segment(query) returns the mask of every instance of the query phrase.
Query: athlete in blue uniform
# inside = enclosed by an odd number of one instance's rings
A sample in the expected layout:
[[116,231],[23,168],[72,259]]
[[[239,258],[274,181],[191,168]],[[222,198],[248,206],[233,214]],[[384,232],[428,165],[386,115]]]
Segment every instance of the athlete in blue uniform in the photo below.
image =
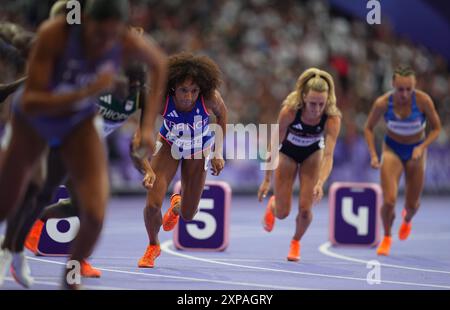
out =
[[[391,235],[391,230],[395,216],[395,207],[400,176],[405,173],[406,198],[403,214],[403,220],[399,232],[399,240],[406,240],[411,230],[411,221],[420,206],[420,196],[423,189],[427,148],[439,135],[441,127],[440,120],[431,98],[425,92],[415,89],[416,81],[414,71],[408,67],[400,67],[395,70],[393,77],[393,90],[377,98],[368,117],[365,127],[365,136],[371,157],[371,166],[376,169],[380,169],[381,185],[383,192],[383,204],[381,212],[385,236],[377,250],[378,255],[389,255],[392,240]],[[380,163],[375,147],[374,128],[383,114],[387,127],[387,132],[383,144],[382,159]],[[431,131],[425,136],[426,121],[431,125]]]
[[[101,229],[109,191],[105,151],[101,135],[101,125],[98,121],[96,103],[98,95],[112,87],[114,76],[121,65],[132,59],[140,60],[151,68],[154,91],[150,93],[146,111],[141,125],[142,137],[138,155],[145,156],[147,149],[153,152],[154,146],[153,127],[159,106],[155,102],[161,102],[162,90],[165,83],[165,55],[150,41],[142,38],[127,28],[125,22],[128,15],[128,2],[124,0],[87,0],[81,25],[68,25],[64,17],[54,19],[43,24],[40,28],[29,59],[28,68],[28,77],[25,87],[16,93],[12,123],[12,138],[5,155],[0,178],[0,221],[4,219],[21,201],[34,168],[47,146],[60,148],[62,158],[70,176],[79,203],[81,214],[81,223],[80,230],[72,250],[71,260],[82,261],[90,255]],[[78,288],[77,284],[64,281],[63,285],[72,288]]]
[[[279,130],[278,137],[281,144],[279,148],[273,135],[271,149],[279,149],[279,152],[275,153],[279,161],[274,173],[274,194],[269,200],[263,220],[263,226],[266,231],[272,231],[276,218],[283,219],[289,215],[291,208],[291,202],[293,186],[298,172],[300,183],[299,212],[296,218],[296,229],[290,244],[290,249],[287,257],[289,261],[300,261],[300,241],[312,220],[312,210],[313,203],[318,202],[323,196],[323,186],[331,172],[333,164],[333,154],[341,123],[341,114],[336,105],[333,79],[327,72],[314,68],[310,68],[301,74],[297,82],[296,89],[285,99],[278,118]],[[260,202],[266,196],[270,188],[272,170],[266,170],[265,178],[258,191],[258,198]]]
[[[62,218],[74,216],[79,216],[79,212],[76,199],[67,199],[61,200],[54,205],[48,206],[55,195],[59,186],[67,182],[67,172],[61,160],[59,148],[52,148],[47,159],[47,177],[41,190],[37,193],[34,189],[35,185],[30,185],[24,200],[14,216],[8,218],[8,226],[1,250],[14,253],[11,265],[11,269],[15,275],[14,279],[25,287],[30,287],[33,281],[31,277],[27,272],[29,268],[23,254],[24,245],[33,253],[38,254],[38,244],[45,221],[50,218]],[[141,103],[145,101],[147,86],[145,68],[137,62],[127,66],[125,79],[120,79],[120,83],[116,83],[114,92],[99,97],[97,101],[97,107],[103,122],[103,136],[106,137],[122,126],[128,119],[142,109]],[[100,277],[101,271],[94,268],[84,259],[81,263],[81,277]],[[4,265],[5,261],[0,259],[0,284],[9,267]],[[76,198],[72,193],[72,189],[69,181],[66,186],[72,196]],[[39,220],[33,223],[39,215]],[[33,226],[27,238],[31,225]]]
[[[169,57],[169,74],[165,106],[161,112],[164,119],[160,132],[156,153],[150,163],[137,157],[134,161],[137,168],[145,175],[143,183],[148,189],[147,202],[144,211],[144,218],[149,240],[149,244],[144,255],[139,261],[138,266],[142,268],[153,268],[155,259],[160,255],[160,249],[158,233],[162,224],[164,230],[168,231],[174,228],[180,215],[186,220],[192,220],[197,210],[205,182],[208,159],[212,156],[211,167],[214,175],[218,175],[223,168],[222,147],[223,143],[222,139],[216,139],[210,127],[210,113],[214,114],[224,136],[227,116],[226,107],[218,91],[220,72],[216,64],[209,58],[183,53]],[[169,185],[178,168],[181,163],[181,195],[176,194],[171,197],[171,206],[162,220],[161,207]],[[139,133],[136,134],[134,144],[139,142]],[[214,157],[211,152],[214,143]]]

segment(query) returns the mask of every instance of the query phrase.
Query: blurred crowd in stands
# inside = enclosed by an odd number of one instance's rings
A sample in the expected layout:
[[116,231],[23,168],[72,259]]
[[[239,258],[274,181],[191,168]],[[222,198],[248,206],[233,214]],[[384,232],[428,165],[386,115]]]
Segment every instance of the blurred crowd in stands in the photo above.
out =
[[[330,7],[327,1],[321,0],[308,1],[292,0],[189,0],[131,0],[132,7],[130,23],[143,27],[163,48],[169,54],[186,51],[208,55],[218,63],[223,73],[223,83],[221,91],[229,112],[229,123],[274,123],[283,99],[294,87],[298,76],[304,69],[314,66],[328,71],[335,77],[338,105],[344,116],[341,144],[337,149],[336,162],[348,161],[351,156],[362,165],[368,164],[368,154],[363,141],[362,130],[368,113],[375,98],[390,89],[393,69],[398,64],[408,64],[416,70],[418,87],[431,95],[442,121],[443,129],[437,144],[448,145],[450,137],[450,77],[448,60],[420,45],[394,34],[387,19],[378,26],[368,25],[365,21],[350,17]],[[34,1],[24,0],[2,1],[0,19],[18,23],[30,30],[35,30],[37,25],[48,16],[48,9],[54,1],[44,0]],[[127,139],[132,133],[132,129],[126,128],[112,137],[110,142],[112,159],[126,160]],[[10,70],[0,62],[0,82],[13,79],[17,73]],[[377,137],[380,143],[384,129],[380,126]]]

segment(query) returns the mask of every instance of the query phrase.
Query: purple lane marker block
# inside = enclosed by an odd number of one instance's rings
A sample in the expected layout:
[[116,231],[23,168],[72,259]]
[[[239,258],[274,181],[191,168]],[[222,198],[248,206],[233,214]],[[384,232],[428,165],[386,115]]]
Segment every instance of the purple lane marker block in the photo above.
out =
[[370,183],[359,183],[337,182],[330,187],[329,194],[329,207],[330,215],[329,238],[332,244],[337,245],[376,246],[379,241],[379,232],[380,228],[379,211],[382,201],[382,191],[378,184]]
[[[53,219],[48,219],[45,224],[41,234],[38,246],[38,254],[44,256],[67,256],[69,255],[72,242],[76,236],[79,229],[79,221],[78,217],[69,217],[71,218]],[[70,198],[68,192],[64,186],[60,186],[53,202],[51,203],[55,203],[60,199]]]
[[[228,245],[229,237],[229,217],[231,198],[231,188],[226,182],[218,181],[207,181],[205,185],[199,205],[198,211],[193,220],[187,222],[180,218],[179,222],[175,228],[173,237],[176,248],[187,250],[212,251],[224,251]],[[174,193],[179,193],[181,188],[181,183],[178,181],[174,188]]]

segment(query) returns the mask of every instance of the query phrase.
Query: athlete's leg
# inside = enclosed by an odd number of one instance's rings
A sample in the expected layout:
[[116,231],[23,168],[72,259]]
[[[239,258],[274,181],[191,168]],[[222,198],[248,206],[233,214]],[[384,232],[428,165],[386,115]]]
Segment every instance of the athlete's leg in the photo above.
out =
[[298,167],[297,162],[282,153],[279,153],[279,164],[274,173],[274,195],[270,197],[269,201],[268,201],[263,219],[263,227],[266,231],[271,232],[275,223],[275,218],[284,219],[289,215],[291,208],[292,191]]
[[381,185],[383,192],[383,204],[381,210],[381,215],[385,236],[391,236],[391,230],[395,215],[395,206],[397,198],[399,181],[404,169],[401,161],[397,155],[385,145],[385,149],[383,150],[381,167],[380,169]]
[[300,186],[299,208],[299,212],[296,218],[296,230],[293,239],[299,241],[302,237],[309,226],[312,220],[313,215],[311,210],[313,206],[313,189],[317,182],[319,176],[321,159],[322,161],[323,151],[319,150],[308,157],[300,166],[299,172]]
[[[47,165],[47,177],[42,188],[39,192],[34,203],[28,206],[28,211],[24,214],[26,215],[19,230],[16,234],[15,241],[15,247],[22,251],[28,234],[33,225],[45,208],[53,198],[59,185],[63,183],[66,178],[66,170],[62,162],[59,150],[57,149],[51,149],[46,161]],[[37,240],[31,250],[36,251],[38,239]]]
[[298,169],[298,165],[296,161],[282,153],[279,153],[279,164],[274,173],[274,196],[275,194],[274,204],[271,206],[274,212],[274,214],[278,219],[282,219],[286,218],[289,214],[291,209],[291,204],[293,187],[297,173]]
[[[31,179],[33,171],[37,166],[40,158],[45,150],[46,144],[44,140],[40,138],[30,126],[22,120],[13,116],[12,123],[12,138],[6,151],[4,160],[2,164],[0,176],[0,221],[4,220],[12,212],[16,212],[16,209],[23,199],[24,193],[27,189]],[[21,266],[26,268],[25,257],[22,253],[12,254],[7,250],[0,250],[0,286],[2,283],[7,270],[11,263],[13,264],[13,270],[18,270]],[[27,269],[18,276],[19,282],[27,287],[32,284],[32,278],[29,277],[29,269]],[[26,275],[26,279],[22,279],[22,275]]]
[[45,150],[46,144],[44,140],[38,136],[36,132],[27,124],[22,120],[13,115],[12,124],[12,138],[5,154],[4,160],[0,169],[0,223],[9,215],[11,211],[18,207],[22,200],[31,178],[34,170],[38,164],[38,160]]
[[192,220],[197,212],[199,201],[200,201],[204,186],[207,172],[204,168],[205,166],[205,158],[200,159],[183,159],[181,166],[181,196],[179,213],[184,220]]
[[69,176],[73,183],[75,194],[79,200],[80,214],[80,228],[71,250],[71,259],[80,262],[90,256],[101,231],[105,212],[109,195],[109,187],[107,169],[107,160],[104,142],[101,136],[101,126],[94,116],[82,122],[66,139],[61,148],[61,155],[67,169]]
[[162,218],[161,209],[163,201],[169,185],[173,178],[177,170],[179,161],[173,158],[171,154],[171,148],[169,144],[165,142],[162,142],[162,146],[156,155],[151,159],[151,166],[156,175],[156,178],[152,188],[148,191],[146,205],[144,209],[144,220],[149,240],[149,244],[144,255],[139,259],[138,266],[142,268],[150,268],[154,267],[154,261],[160,254],[160,244],[158,236],[162,222]]
[[403,164],[400,159],[388,146],[384,145],[382,159],[380,175],[381,175],[381,185],[383,192],[383,204],[381,210],[381,215],[384,231],[384,237],[377,249],[377,254],[386,256],[389,255],[391,244],[392,243],[391,232],[392,227],[395,216],[395,206],[397,198],[399,180],[404,169]]
[[151,166],[157,176],[153,187],[148,191],[146,205],[144,209],[144,219],[149,239],[149,245],[159,245],[158,233],[162,224],[162,220],[161,207],[169,185],[175,175],[180,161],[173,158],[171,152],[171,147],[167,142],[162,142],[162,146],[156,155],[151,159]]
[[410,222],[416,213],[419,207],[420,203],[420,198],[424,185],[425,170],[426,158],[426,153],[421,159],[417,160],[409,160],[405,165],[405,197],[406,199],[405,204],[405,208],[406,212],[405,219],[406,222]]
[[405,165],[405,187],[406,191],[405,194],[406,198],[405,205],[405,212],[404,216],[403,221],[399,230],[399,239],[404,240],[409,236],[412,226],[411,221],[414,216],[419,208],[420,204],[420,198],[424,185],[425,170],[426,158],[426,153],[418,160],[409,160]]

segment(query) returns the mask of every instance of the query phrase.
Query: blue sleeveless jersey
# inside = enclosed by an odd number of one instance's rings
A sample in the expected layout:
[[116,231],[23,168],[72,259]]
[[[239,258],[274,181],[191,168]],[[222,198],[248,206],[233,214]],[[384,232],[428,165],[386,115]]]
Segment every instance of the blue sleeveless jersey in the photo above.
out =
[[412,104],[411,113],[408,117],[404,119],[400,119],[395,115],[394,111],[393,96],[391,95],[388,102],[388,108],[384,115],[387,127],[390,131],[396,134],[403,136],[408,136],[416,134],[424,130],[426,125],[426,118],[424,113],[420,112],[417,106],[416,99],[416,95],[413,91],[412,98]]
[[[159,132],[161,137],[172,146],[172,150],[178,150],[182,158],[191,156],[212,146],[214,142],[214,135],[209,129],[209,114],[205,106],[203,97],[198,97],[192,110],[188,112],[183,112],[176,109],[173,97],[171,96],[167,96],[165,108],[162,116],[164,120]],[[173,145],[177,146],[174,149]]]
[[[82,41],[82,30],[81,26],[75,25],[68,28],[68,36],[65,49],[60,58],[56,60],[48,89],[55,93],[62,93],[75,91],[85,87],[96,79],[98,74],[108,67],[118,72],[121,62],[122,47],[118,44],[114,45],[111,49],[99,58],[93,61],[89,61],[85,58]],[[48,116],[42,115],[30,117],[22,114],[20,104],[23,92],[23,86],[16,94],[13,100],[14,112],[19,116],[31,124],[38,133],[41,136],[53,147],[61,145],[64,139],[77,125],[97,112],[98,97],[89,97],[73,104],[73,108],[70,114],[63,116]]]

